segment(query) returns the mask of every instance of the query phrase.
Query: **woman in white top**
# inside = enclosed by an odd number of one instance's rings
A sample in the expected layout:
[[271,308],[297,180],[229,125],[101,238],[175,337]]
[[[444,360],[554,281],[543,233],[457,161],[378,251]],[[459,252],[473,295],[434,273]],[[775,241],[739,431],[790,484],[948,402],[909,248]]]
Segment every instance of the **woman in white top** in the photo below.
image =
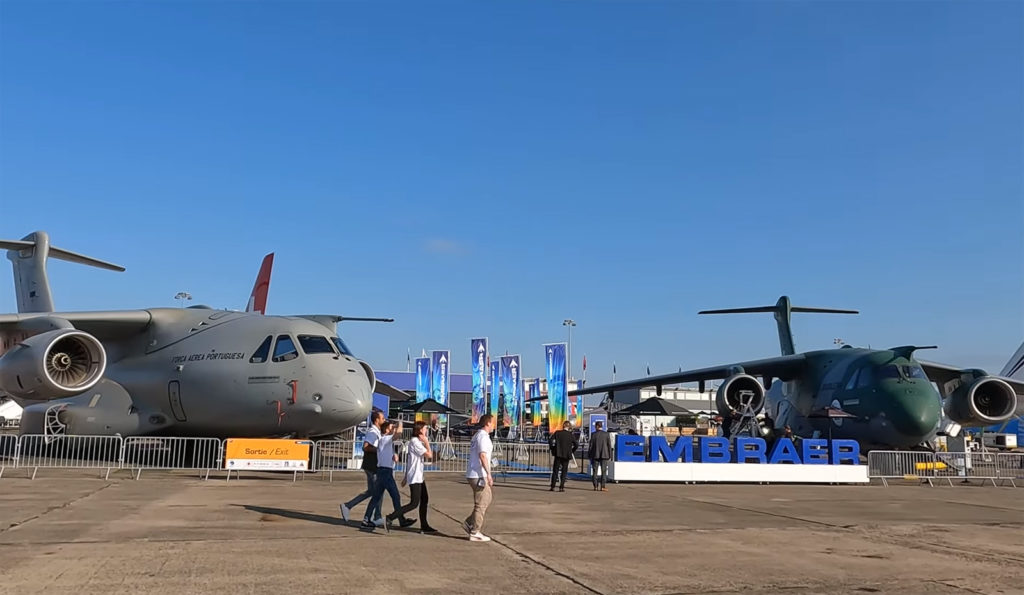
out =
[[411,494],[408,504],[388,515],[388,521],[398,518],[404,518],[405,514],[414,510],[419,507],[420,532],[424,534],[436,533],[436,529],[432,528],[427,521],[427,514],[429,499],[427,488],[424,477],[424,461],[432,458],[432,453],[427,435],[427,427],[425,422],[418,421],[414,424],[413,436],[408,445],[405,475],[402,481],[402,486],[409,485]]

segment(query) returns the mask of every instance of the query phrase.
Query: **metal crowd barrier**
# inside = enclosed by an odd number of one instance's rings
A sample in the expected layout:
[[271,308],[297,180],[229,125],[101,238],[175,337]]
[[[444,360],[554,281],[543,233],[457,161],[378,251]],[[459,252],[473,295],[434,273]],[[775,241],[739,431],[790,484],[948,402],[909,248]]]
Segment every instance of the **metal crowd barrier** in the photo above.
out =
[[1024,453],[1003,453],[998,455],[996,459],[997,469],[996,473],[997,477],[1000,481],[1009,481],[1012,487],[1016,487],[1016,480],[1024,481]]
[[12,467],[17,467],[18,445],[18,435],[0,435],[0,478],[2,478],[5,468],[9,466]]
[[930,485],[934,485],[932,480],[935,475],[935,463],[934,453],[913,451],[870,451],[868,455],[868,462],[869,478],[876,478],[881,480],[884,486],[888,486],[888,479],[898,479],[917,481],[924,480]]
[[985,452],[936,452],[935,457],[935,477],[943,479],[952,487],[954,477],[966,482],[972,479],[980,479],[984,481],[990,481],[995,487],[997,476],[997,453]]
[[121,468],[135,471],[135,480],[140,478],[143,469],[166,470],[198,470],[200,479],[208,479],[211,471],[221,467],[223,459],[223,442],[216,438],[158,437],[129,437],[124,439],[121,461]]
[[17,466],[23,468],[33,468],[31,479],[35,478],[39,468],[88,469],[106,470],[101,476],[108,480],[111,471],[120,468],[123,439],[119,436],[93,436],[67,435],[58,437],[43,435],[21,435],[19,439]]
[[539,473],[550,474],[552,469],[552,458],[548,445],[544,443],[515,441],[495,444],[494,458],[498,461],[494,472],[504,474],[535,474]]
[[934,485],[933,480],[942,480],[952,487],[954,479],[959,479],[963,482],[978,480],[996,485],[997,481],[1009,482],[1016,488],[1016,480],[1024,480],[1024,453],[995,453],[990,451],[954,452],[880,451],[873,451],[868,454],[869,477],[881,480],[884,485],[888,486],[888,480],[897,479],[926,481],[930,485]]
[[329,481],[333,481],[333,472],[338,471],[360,470],[361,458],[355,459],[354,440],[322,440],[315,443],[313,469],[318,472],[326,472]]

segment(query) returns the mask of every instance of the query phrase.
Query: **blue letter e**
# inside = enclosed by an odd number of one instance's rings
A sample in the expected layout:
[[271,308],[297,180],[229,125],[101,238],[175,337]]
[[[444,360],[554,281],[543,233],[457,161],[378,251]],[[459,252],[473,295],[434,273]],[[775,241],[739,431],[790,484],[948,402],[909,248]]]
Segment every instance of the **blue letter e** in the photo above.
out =
[[627,462],[644,462],[644,446],[643,437],[639,436],[624,434],[618,434],[616,438],[616,461]]

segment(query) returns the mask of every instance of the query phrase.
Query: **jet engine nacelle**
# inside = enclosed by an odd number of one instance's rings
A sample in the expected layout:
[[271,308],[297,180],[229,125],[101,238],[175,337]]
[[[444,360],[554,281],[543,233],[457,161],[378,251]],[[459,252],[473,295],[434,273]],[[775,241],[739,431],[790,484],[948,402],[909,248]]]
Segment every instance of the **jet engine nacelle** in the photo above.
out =
[[716,399],[716,406],[720,415],[724,417],[743,414],[747,410],[748,403],[752,414],[757,414],[762,410],[765,404],[765,392],[761,382],[752,376],[745,374],[735,374],[725,380],[718,389]]
[[102,344],[90,334],[75,329],[57,329],[30,337],[16,345],[0,358],[0,390],[18,398],[37,400],[49,400],[71,396],[92,388],[104,375],[106,364],[106,355]]
[[1012,387],[1004,381],[994,377],[981,377],[968,384],[964,384],[947,397],[944,406],[946,415],[950,420],[965,426],[983,426],[1000,423],[1009,419],[1013,416],[1017,407],[1017,397]]

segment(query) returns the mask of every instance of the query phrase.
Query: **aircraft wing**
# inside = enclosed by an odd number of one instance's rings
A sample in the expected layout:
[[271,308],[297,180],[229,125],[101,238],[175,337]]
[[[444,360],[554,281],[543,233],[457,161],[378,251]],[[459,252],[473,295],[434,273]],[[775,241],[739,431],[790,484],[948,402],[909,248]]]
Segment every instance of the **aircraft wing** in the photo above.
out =
[[803,353],[760,360],[730,364],[632,380],[568,391],[569,396],[581,395],[655,386],[664,386],[682,383],[724,379],[736,373],[745,373],[754,376],[768,376],[784,380],[789,380],[799,375],[805,368],[807,363]]
[[[74,312],[50,312],[7,314],[0,314],[0,333],[11,332],[17,333],[22,330],[51,330],[46,327],[59,328],[59,321],[66,321],[76,329],[92,334],[99,340],[114,339],[135,334],[145,329],[152,321],[152,314],[146,310],[125,310],[119,311]],[[58,323],[57,327],[50,323]]]
[[[940,393],[945,397],[948,391],[942,388],[948,382],[960,379],[962,375],[975,371],[972,369],[965,369],[945,364],[930,362],[919,361],[918,362],[930,380],[934,382],[940,386]],[[1019,380],[1002,376],[991,376],[1006,382],[1012,387],[1018,398],[1018,402],[1024,401],[1024,381]]]
[[406,393],[379,380],[376,380],[373,392],[379,394],[384,395],[392,399],[396,399],[401,401],[405,401],[409,399],[409,395]]

